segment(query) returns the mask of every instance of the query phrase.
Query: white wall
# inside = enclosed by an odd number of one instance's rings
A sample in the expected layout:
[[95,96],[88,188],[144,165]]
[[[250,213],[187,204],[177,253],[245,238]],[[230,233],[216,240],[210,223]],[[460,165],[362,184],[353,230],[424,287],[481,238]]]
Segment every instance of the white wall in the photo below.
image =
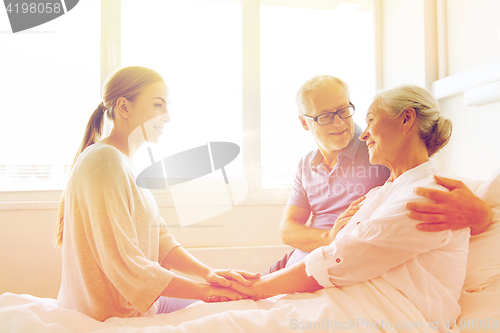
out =
[[414,84],[424,87],[429,87],[430,83],[437,79],[436,30],[436,0],[383,0],[382,5],[382,85],[383,89],[391,88],[403,83]]
[[[445,77],[457,75],[500,61],[500,21],[497,16],[500,11],[500,0],[383,0],[382,5],[382,88],[388,89],[403,83],[412,83],[430,89],[432,83]],[[500,101],[477,106],[465,106],[464,95],[460,93],[440,100],[443,115],[451,119],[453,123],[453,133],[450,144],[435,156],[442,169],[465,177],[486,179],[500,167],[500,153],[495,141],[497,128],[500,120]]]
[[41,297],[55,297],[59,288],[61,269],[61,259],[60,250],[51,245],[57,210],[0,210],[0,294],[4,292],[26,293]]
[[[453,135],[449,145],[439,157],[439,161],[443,167],[454,173],[473,178],[487,179],[495,171],[500,168],[500,151],[498,147],[498,125],[500,121],[500,102],[498,101],[477,106],[466,106],[463,94],[459,94],[440,100],[444,114],[452,120],[454,125]],[[446,65],[446,71],[449,76],[456,76],[473,71],[480,73],[479,68],[494,63],[500,64],[500,21],[498,17],[500,10],[500,1],[494,0],[447,0],[446,5],[446,44],[447,50]]]
[[485,64],[500,61],[500,22],[499,18],[500,8],[500,1],[494,0],[448,0],[446,3],[447,25],[446,23],[448,54],[448,75],[453,75]]
[[[162,207],[159,211],[176,238],[185,248],[198,247],[192,250],[194,255],[208,265],[218,268],[233,268],[244,269],[255,272],[262,272],[284,254],[289,249],[281,245],[278,228],[284,205],[268,205],[256,206],[244,205],[235,208],[223,214],[199,224],[180,228],[173,207]],[[55,298],[59,289],[61,270],[61,256],[60,249],[52,246],[53,236],[57,214],[57,208],[47,209],[0,210],[0,293],[9,292]],[[231,236],[222,241],[206,237],[207,231],[214,229]],[[204,251],[199,245],[219,247],[212,252]],[[257,246],[267,246],[267,249],[258,249]],[[225,228],[219,225],[226,223]],[[230,247],[235,245],[239,248]]]

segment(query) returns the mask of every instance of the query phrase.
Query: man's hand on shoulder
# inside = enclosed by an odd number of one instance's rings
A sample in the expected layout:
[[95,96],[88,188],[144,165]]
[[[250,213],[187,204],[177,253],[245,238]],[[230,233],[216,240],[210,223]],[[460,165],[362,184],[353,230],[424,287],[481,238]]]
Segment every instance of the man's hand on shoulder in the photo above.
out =
[[411,202],[406,204],[406,208],[410,210],[409,215],[411,218],[425,222],[417,225],[417,228],[424,231],[440,231],[449,229],[454,230],[470,227],[472,235],[478,234],[484,231],[490,225],[492,216],[491,209],[488,204],[473,194],[470,190],[462,181],[436,176],[434,176],[436,183],[449,189],[450,192],[424,188],[415,188],[415,192],[420,195],[426,197],[435,201],[435,203],[421,203]]

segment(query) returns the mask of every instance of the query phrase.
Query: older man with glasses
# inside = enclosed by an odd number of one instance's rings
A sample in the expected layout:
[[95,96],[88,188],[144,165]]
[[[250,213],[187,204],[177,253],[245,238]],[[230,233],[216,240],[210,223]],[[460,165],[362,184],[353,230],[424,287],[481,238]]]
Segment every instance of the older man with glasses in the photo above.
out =
[[[383,185],[390,175],[389,169],[384,166],[370,164],[367,146],[358,139],[363,130],[354,123],[353,116],[356,107],[351,103],[348,85],[338,78],[327,75],[313,77],[301,86],[297,94],[297,104],[300,122],[303,128],[311,133],[319,148],[310,152],[301,159],[292,186],[292,192],[285,209],[280,228],[282,242],[296,248],[269,268],[265,273],[273,272],[300,261],[312,250],[331,243],[335,234],[333,231],[343,226],[357,210],[362,203],[365,194],[374,187]],[[456,229],[470,226],[473,234],[483,231],[491,222],[491,210],[488,205],[474,195],[462,182],[444,178],[439,178],[438,182],[453,191],[449,192],[423,189],[418,189],[418,193],[435,200],[436,204],[408,203],[407,208],[412,210],[409,216],[426,222],[418,226],[421,230],[436,231],[447,229]]]

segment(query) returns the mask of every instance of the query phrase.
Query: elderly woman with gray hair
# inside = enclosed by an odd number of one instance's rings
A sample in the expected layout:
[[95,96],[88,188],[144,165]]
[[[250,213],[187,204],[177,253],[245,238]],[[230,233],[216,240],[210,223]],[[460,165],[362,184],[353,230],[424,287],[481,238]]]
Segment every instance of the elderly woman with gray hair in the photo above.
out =
[[460,313],[458,301],[465,278],[470,229],[448,230],[432,233],[421,231],[415,227],[418,222],[410,219],[405,204],[410,201],[423,202],[431,200],[418,196],[414,191],[415,186],[446,190],[435,182],[433,176],[442,174],[429,158],[447,144],[451,135],[451,121],[439,115],[438,104],[427,90],[414,86],[402,86],[376,95],[366,115],[367,127],[359,138],[367,143],[371,163],[386,165],[392,173],[385,185],[372,189],[355,215],[344,225],[336,225],[337,233],[332,244],[314,250],[302,261],[290,267],[262,277],[254,281],[250,288],[233,282],[231,288],[257,299],[279,294],[310,291],[332,287],[344,288],[351,285],[373,281],[389,284],[413,303],[427,321],[440,323],[438,329],[442,332],[453,330],[452,325],[443,325],[456,319]]

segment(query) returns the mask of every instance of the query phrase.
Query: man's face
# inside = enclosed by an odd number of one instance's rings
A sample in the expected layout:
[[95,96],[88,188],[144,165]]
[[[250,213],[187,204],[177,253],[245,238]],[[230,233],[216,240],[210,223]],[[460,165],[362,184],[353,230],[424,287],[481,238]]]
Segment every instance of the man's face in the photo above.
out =
[[[303,117],[299,117],[302,125],[306,130],[310,130],[322,153],[324,154],[339,151],[346,147],[354,136],[355,127],[353,118],[341,119],[336,114],[331,124],[321,125],[311,119]],[[307,98],[309,108],[305,115],[315,117],[327,113],[336,111],[349,106],[349,100],[347,92],[338,83],[330,86],[316,89],[309,92]]]

